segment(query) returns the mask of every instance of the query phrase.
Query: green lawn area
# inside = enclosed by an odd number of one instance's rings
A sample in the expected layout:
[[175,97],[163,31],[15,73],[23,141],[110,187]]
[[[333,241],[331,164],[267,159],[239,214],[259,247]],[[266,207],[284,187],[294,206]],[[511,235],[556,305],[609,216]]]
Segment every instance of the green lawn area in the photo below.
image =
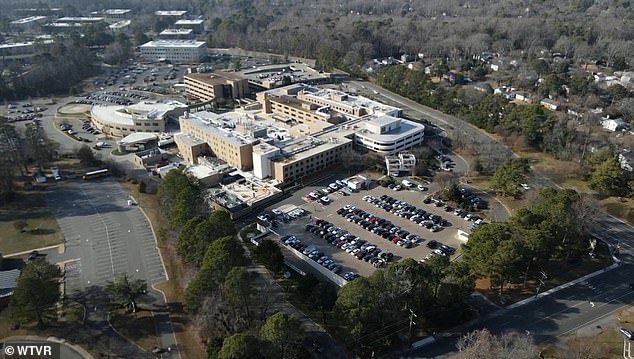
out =
[[482,278],[477,280],[476,285],[476,289],[492,301],[500,305],[505,306],[530,297],[535,295],[538,283],[536,279],[538,276],[539,271],[543,270],[548,276],[547,280],[540,288],[540,293],[602,269],[612,264],[612,260],[607,246],[599,242],[596,249],[596,258],[592,259],[588,256],[584,256],[578,260],[572,262],[557,260],[553,260],[544,264],[539,268],[534,268],[529,274],[527,283],[525,289],[522,284],[523,277],[516,279],[513,283],[505,285],[502,295],[499,292],[499,285],[494,283],[492,288],[488,278]]
[[605,209],[608,213],[627,222],[631,225],[634,225],[634,200],[626,198],[619,199],[615,197],[609,197],[598,201]]
[[492,197],[499,201],[507,208],[511,211],[511,214],[517,210],[526,206],[527,202],[524,198],[517,199],[510,197],[498,196],[495,192],[491,190],[491,181],[489,176],[480,176],[476,177],[470,177],[469,185],[487,193]]
[[110,323],[117,331],[143,348],[149,351],[156,346],[160,346],[160,343],[156,334],[156,328],[152,314],[150,310],[140,309],[135,313],[124,313],[126,312],[122,309],[111,312]]
[[[30,191],[22,191],[18,192],[14,201],[4,206],[0,207],[0,253],[8,254],[40,248],[62,243],[63,237],[56,221],[50,211],[46,202],[45,193],[39,190],[34,190]],[[27,225],[23,230],[19,230],[13,225],[18,221],[24,221]]]

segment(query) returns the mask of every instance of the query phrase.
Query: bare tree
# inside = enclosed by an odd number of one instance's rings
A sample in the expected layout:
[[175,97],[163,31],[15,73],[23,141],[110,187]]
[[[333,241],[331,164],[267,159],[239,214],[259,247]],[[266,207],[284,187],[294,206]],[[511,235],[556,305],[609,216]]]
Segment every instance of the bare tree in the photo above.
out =
[[530,333],[522,334],[511,331],[498,336],[493,335],[487,329],[478,330],[468,333],[459,339],[457,346],[459,353],[455,358],[462,359],[470,359],[474,358],[487,359],[531,359],[535,357],[537,350]]
[[457,182],[457,178],[456,175],[452,172],[437,172],[434,177],[434,181],[438,183],[440,186],[440,191],[443,192],[447,189],[446,188],[453,184]]

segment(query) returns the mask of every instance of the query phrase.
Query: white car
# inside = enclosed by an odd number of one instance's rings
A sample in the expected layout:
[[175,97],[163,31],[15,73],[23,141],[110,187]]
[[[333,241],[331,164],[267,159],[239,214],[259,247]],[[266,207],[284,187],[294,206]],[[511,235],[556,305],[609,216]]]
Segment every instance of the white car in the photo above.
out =
[[330,203],[330,198],[326,196],[324,196],[320,198],[320,201],[325,204]]
[[520,186],[525,190],[530,190],[530,186],[529,186],[525,183],[520,184]]
[[427,187],[426,187],[422,185],[418,185],[417,187],[419,191],[427,191]]
[[281,211],[277,209],[273,209],[272,212],[274,214],[278,216],[282,215],[282,212]]

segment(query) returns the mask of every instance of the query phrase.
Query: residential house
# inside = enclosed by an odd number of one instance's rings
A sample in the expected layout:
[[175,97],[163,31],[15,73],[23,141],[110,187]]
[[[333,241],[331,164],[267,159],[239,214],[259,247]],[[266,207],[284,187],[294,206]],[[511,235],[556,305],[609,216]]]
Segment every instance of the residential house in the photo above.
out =
[[521,101],[527,103],[533,103],[533,101],[528,93],[524,92],[515,92],[514,95],[515,95],[514,98],[519,101]]
[[560,104],[559,103],[555,101],[550,99],[545,98],[540,101],[540,105],[552,111],[556,111],[560,108]]
[[618,131],[625,129],[629,127],[626,122],[622,119],[621,118],[613,119],[606,117],[607,118],[602,118],[601,123],[601,124],[603,128],[613,132]]
[[634,170],[634,153],[630,151],[624,151],[618,155],[618,159],[621,168],[629,172],[633,172]]

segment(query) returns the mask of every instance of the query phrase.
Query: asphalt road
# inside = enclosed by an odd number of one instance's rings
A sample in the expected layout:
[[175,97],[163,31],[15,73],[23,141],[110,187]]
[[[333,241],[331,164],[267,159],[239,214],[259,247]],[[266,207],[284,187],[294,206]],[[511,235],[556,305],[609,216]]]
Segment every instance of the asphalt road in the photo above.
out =
[[[146,280],[149,286],[167,280],[166,276],[149,222],[138,207],[127,205],[129,197],[112,177],[88,181],[77,180],[61,182],[47,193],[49,205],[65,237],[65,251],[61,255],[56,249],[43,252],[50,263],[66,263],[65,287],[66,295],[83,304],[88,310],[88,326],[99,332],[108,332],[107,319],[107,297],[102,288],[119,274],[127,273],[129,277]],[[163,349],[176,344],[167,308],[161,295],[156,290],[150,290],[143,302],[148,303],[152,306],[157,328]],[[146,355],[129,346],[124,349],[130,355]]]

